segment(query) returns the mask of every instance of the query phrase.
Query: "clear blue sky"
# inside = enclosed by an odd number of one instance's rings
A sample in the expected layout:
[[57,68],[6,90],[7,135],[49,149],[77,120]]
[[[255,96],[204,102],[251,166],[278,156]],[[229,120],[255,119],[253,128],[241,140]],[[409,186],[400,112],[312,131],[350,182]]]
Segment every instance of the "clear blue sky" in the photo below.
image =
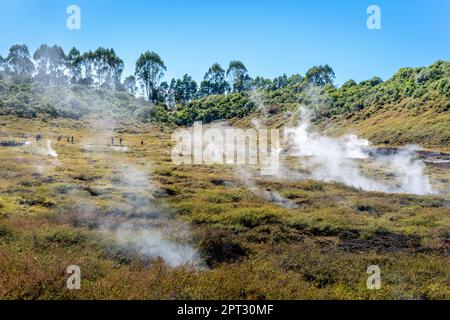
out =
[[[351,78],[360,81],[376,75],[386,79],[403,66],[419,66],[428,65],[439,59],[450,60],[450,0],[313,0],[237,1],[139,0],[120,1],[114,0],[0,0],[0,54],[5,56],[10,46],[16,43],[26,43],[32,52],[42,43],[61,45],[66,51],[75,45],[81,52],[99,47],[113,47],[125,62],[126,68],[124,76],[134,72],[134,64],[140,53],[149,50],[158,52],[165,62],[168,69],[165,78],[180,77],[186,72],[199,81],[211,64],[218,61],[225,68],[230,60],[236,59],[245,62],[251,76],[259,75],[270,78],[283,74],[304,73],[310,66],[327,63],[334,67],[338,85]],[[66,9],[71,3],[81,7],[81,30],[67,30],[66,25]],[[368,30],[366,26],[367,15],[366,10],[372,3],[381,7],[382,30]]]

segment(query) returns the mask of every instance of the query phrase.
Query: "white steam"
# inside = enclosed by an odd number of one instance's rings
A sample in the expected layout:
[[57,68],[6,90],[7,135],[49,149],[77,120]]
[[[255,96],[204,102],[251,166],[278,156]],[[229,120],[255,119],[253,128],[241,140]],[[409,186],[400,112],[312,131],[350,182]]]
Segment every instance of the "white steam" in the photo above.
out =
[[[307,172],[310,178],[326,181],[333,181],[341,183],[368,191],[374,191],[404,193],[409,193],[422,195],[434,193],[428,177],[424,173],[424,162],[416,158],[413,147],[405,148],[391,154],[380,154],[373,148],[369,148],[369,141],[361,139],[354,135],[349,135],[337,138],[325,136],[313,130],[310,123],[310,113],[305,109],[301,110],[301,124],[294,128],[288,128],[285,132],[291,148],[291,154],[300,157],[300,164],[302,169]],[[389,177],[393,177],[393,181],[386,182],[363,173],[357,160],[365,159],[385,171]]]
[[298,206],[292,201],[282,196],[279,192],[260,186],[255,182],[256,178],[256,171],[248,168],[240,167],[236,171],[236,176],[246,187],[246,188],[256,196],[265,200],[276,204],[282,207],[287,208],[294,208]]
[[59,157],[58,156],[57,152],[52,148],[52,142],[49,140],[47,140],[46,143],[46,151],[48,156],[55,158]]
[[[34,148],[33,152],[45,157],[58,158],[58,153],[52,148],[52,144],[51,140],[46,140],[45,145],[43,146],[36,145]],[[31,143],[26,144],[29,145],[31,145]]]
[[108,220],[103,224],[102,229],[113,233],[120,244],[126,246],[142,255],[151,258],[162,258],[169,266],[190,265],[199,264],[199,255],[195,249],[186,241],[189,237],[188,226],[178,221],[169,218],[166,214],[162,213],[166,209],[161,203],[157,204],[152,194],[156,189],[152,184],[146,171],[135,166],[123,163],[116,168],[114,180],[114,192],[122,194],[122,198],[127,208],[122,214],[123,215],[113,220]]
[[132,222],[126,222],[121,224],[114,230],[114,234],[118,242],[134,250],[144,256],[151,258],[161,258],[169,265],[173,267],[184,265],[188,265],[197,264],[199,260],[198,252],[190,245],[185,243],[178,243],[170,239],[167,239],[167,234],[158,228],[150,228],[137,225]]
[[[177,221],[166,213],[170,211],[161,200],[155,199],[153,194],[158,191],[151,181],[150,172],[152,168],[150,164],[142,165],[135,164],[134,159],[128,157],[129,147],[123,146],[111,145],[111,138],[115,137],[117,142],[119,136],[115,130],[118,126],[113,118],[102,117],[101,120],[91,116],[88,121],[94,133],[81,141],[82,148],[87,155],[92,154],[98,157],[100,156],[109,163],[113,173],[110,179],[109,193],[115,195],[115,197],[108,196],[108,214],[104,216],[98,215],[89,218],[98,220],[100,231],[113,235],[120,246],[126,249],[151,259],[162,258],[169,266],[191,265],[200,266],[200,256],[190,243],[191,238],[187,224]],[[113,161],[105,159],[114,159]]]

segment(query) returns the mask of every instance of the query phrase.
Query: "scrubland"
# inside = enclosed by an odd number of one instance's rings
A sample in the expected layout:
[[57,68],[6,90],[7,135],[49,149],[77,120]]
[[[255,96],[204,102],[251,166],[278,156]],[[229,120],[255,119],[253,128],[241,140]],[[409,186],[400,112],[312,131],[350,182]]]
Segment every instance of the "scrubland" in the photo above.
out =
[[[34,142],[28,147],[0,147],[0,299],[450,299],[450,196],[445,193],[425,196],[368,192],[337,183],[308,180],[290,180],[254,175],[253,183],[259,190],[280,195],[294,205],[284,205],[255,193],[233,166],[217,165],[174,165],[171,160],[171,129],[164,125],[124,123],[117,124],[114,135],[124,137],[124,147],[110,147],[111,133],[89,125],[88,121],[63,119],[33,120],[8,116],[0,118],[0,140],[25,139]],[[175,243],[183,242],[199,253],[195,263],[171,265],[163,259],[145,255],[120,241],[104,227],[131,217],[144,227],[167,225],[168,237],[176,237]],[[447,166],[429,164],[426,169],[434,184],[442,188],[448,187],[450,173]],[[81,290],[68,290],[66,268],[70,265],[79,265],[82,275]],[[367,290],[367,267],[376,264],[381,268],[382,286],[380,290]],[[143,187],[129,190],[117,176],[137,170]],[[50,157],[42,151],[48,138],[59,157]],[[176,238],[180,229],[171,230],[177,224],[183,225],[181,239]],[[37,131],[43,135],[43,141],[32,141]],[[67,143],[65,136],[74,136],[75,144]],[[285,158],[286,163],[295,166],[295,162]],[[57,142],[60,133],[64,138]]]

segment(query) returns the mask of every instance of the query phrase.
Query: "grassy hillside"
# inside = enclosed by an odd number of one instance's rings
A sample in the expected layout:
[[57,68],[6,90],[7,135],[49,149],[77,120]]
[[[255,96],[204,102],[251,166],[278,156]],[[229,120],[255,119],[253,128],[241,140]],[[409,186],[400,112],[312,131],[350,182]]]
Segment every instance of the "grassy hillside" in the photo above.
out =
[[379,144],[402,144],[413,143],[433,147],[439,146],[450,149],[450,63],[441,61],[426,68],[406,68],[402,69],[387,81],[371,87],[370,83],[364,84],[362,88],[352,88],[355,86],[344,86],[344,93],[336,98],[339,102],[338,106],[344,108],[344,112],[336,112],[339,116],[332,119],[342,127],[349,127],[356,130],[361,134]]
[[184,106],[179,106],[174,117],[181,124],[189,124],[196,120],[207,122],[220,119],[264,117],[267,123],[278,126],[285,125],[290,116],[287,112],[296,110],[301,106],[306,106],[315,110],[315,122],[328,130],[336,132],[351,131],[370,139],[375,143],[392,145],[413,144],[450,150],[450,62],[439,61],[428,67],[416,68],[403,68],[384,83],[379,77],[357,83],[349,81],[337,89],[331,85],[319,86],[312,86],[304,81],[273,90],[259,90],[253,93],[240,93],[224,96],[213,96],[194,101]]
[[350,80],[338,88],[331,85],[313,86],[304,79],[287,85],[281,88],[259,89],[254,92],[246,92],[209,96],[183,104],[170,107],[163,104],[151,105],[124,92],[101,89],[91,89],[81,86],[47,88],[38,83],[25,80],[13,81],[6,79],[0,80],[0,115],[14,115],[27,118],[44,117],[60,117],[78,119],[89,114],[102,114],[119,119],[134,119],[138,121],[154,121],[167,124],[190,125],[194,121],[202,121],[206,123],[216,120],[235,119],[246,117],[275,117],[268,122],[282,125],[286,120],[286,111],[292,111],[304,105],[315,110],[315,121],[330,129],[330,125],[340,132],[347,130],[355,131],[378,144],[391,144],[395,145],[413,143],[429,147],[450,149],[450,62],[439,61],[429,67],[400,69],[391,79],[384,82],[378,78],[356,83]]
[[[0,299],[294,299],[450,299],[450,208],[448,164],[428,163],[424,168],[434,188],[445,192],[425,196],[397,193],[368,192],[337,183],[272,176],[259,176],[257,167],[245,168],[220,165],[175,165],[171,159],[173,125],[188,125],[197,119],[206,122],[226,118],[241,126],[248,126],[255,117],[269,126],[280,127],[295,122],[299,105],[313,109],[315,125],[333,133],[355,131],[379,144],[416,143],[425,146],[448,150],[450,142],[449,62],[438,62],[428,68],[402,69],[385,83],[376,78],[358,84],[350,82],[338,88],[328,85],[315,87],[300,81],[280,89],[210,96],[170,108],[164,105],[151,105],[126,93],[80,86],[47,88],[36,82],[0,80],[0,141],[30,141],[30,145],[14,147],[0,146]],[[198,251],[199,264],[173,266],[163,260],[143,254],[141,249],[127,244],[117,233],[130,223],[157,233],[143,234],[153,239],[162,230],[168,244]],[[81,290],[71,291],[66,288],[66,267],[73,264],[80,266],[82,273]],[[368,290],[366,269],[371,265],[379,265],[382,271],[382,290]],[[282,153],[282,162],[293,172],[302,172],[298,161]],[[391,179],[393,174],[375,170],[376,178]],[[50,141],[59,157],[51,157],[46,140]],[[362,160],[356,163],[363,170],[369,170],[370,163]],[[39,131],[44,140],[33,141]],[[124,138],[124,145],[119,147],[118,136]],[[74,144],[64,138],[74,136]]]
[[[108,146],[110,132],[75,120],[44,121],[1,117],[1,139],[31,137],[39,130],[46,139],[56,140],[57,135],[75,136],[75,143],[53,142],[58,159],[34,152],[45,146],[45,141],[21,148],[1,148],[0,160],[0,299],[43,299],[69,298],[130,299],[312,299],[377,299],[382,298],[405,299],[448,299],[450,290],[450,259],[449,255],[450,217],[449,198],[444,196],[419,196],[365,192],[339,184],[313,181],[291,181],[255,176],[254,185],[261,189],[279,193],[295,205],[286,207],[254,193],[242,179],[242,174],[233,167],[174,165],[170,159],[170,132],[160,126],[119,123],[115,131],[123,136],[127,150],[118,150]],[[124,217],[132,218],[136,213],[130,203],[141,196],[154,197],[153,203],[164,203],[158,207],[189,226],[190,244],[200,252],[203,268],[193,268],[188,266],[170,267],[161,260],[153,261],[124,248],[113,237],[101,233],[102,221],[119,221]],[[152,187],[143,195],[120,189],[117,177],[120,162],[150,175]],[[66,267],[72,264],[80,266],[82,273],[82,290],[66,290]],[[381,266],[383,286],[381,290],[366,290],[367,267],[374,264]],[[450,179],[445,168],[437,166],[428,168],[442,179]],[[155,223],[153,217],[142,222],[150,226]]]

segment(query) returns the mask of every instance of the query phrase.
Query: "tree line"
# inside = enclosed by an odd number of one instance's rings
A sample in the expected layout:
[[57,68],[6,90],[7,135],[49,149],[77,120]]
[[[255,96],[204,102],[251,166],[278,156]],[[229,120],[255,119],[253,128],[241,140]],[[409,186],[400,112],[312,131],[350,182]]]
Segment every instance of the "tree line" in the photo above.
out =
[[321,86],[332,85],[335,77],[333,69],[329,65],[316,66],[308,70],[304,77],[296,73],[289,77],[284,74],[271,80],[259,76],[251,78],[246,67],[241,61],[231,61],[226,70],[219,64],[215,62],[207,71],[199,85],[190,75],[186,74],[180,79],[173,79],[169,82],[162,81],[167,68],[163,60],[157,53],[148,51],[141,54],[135,64],[135,73],[121,80],[124,69],[124,63],[114,50],[100,47],[94,51],[90,51],[82,53],[74,47],[66,54],[60,46],[50,46],[43,44],[37,48],[32,57],[27,46],[16,44],[9,49],[8,55],[4,58],[0,55],[0,74],[18,78],[32,78],[49,86],[83,85],[92,88],[102,88],[128,92],[133,95],[140,95],[152,103],[164,103],[168,105],[185,104],[195,99],[216,95],[242,92],[258,89],[273,91],[295,84],[310,83]]

